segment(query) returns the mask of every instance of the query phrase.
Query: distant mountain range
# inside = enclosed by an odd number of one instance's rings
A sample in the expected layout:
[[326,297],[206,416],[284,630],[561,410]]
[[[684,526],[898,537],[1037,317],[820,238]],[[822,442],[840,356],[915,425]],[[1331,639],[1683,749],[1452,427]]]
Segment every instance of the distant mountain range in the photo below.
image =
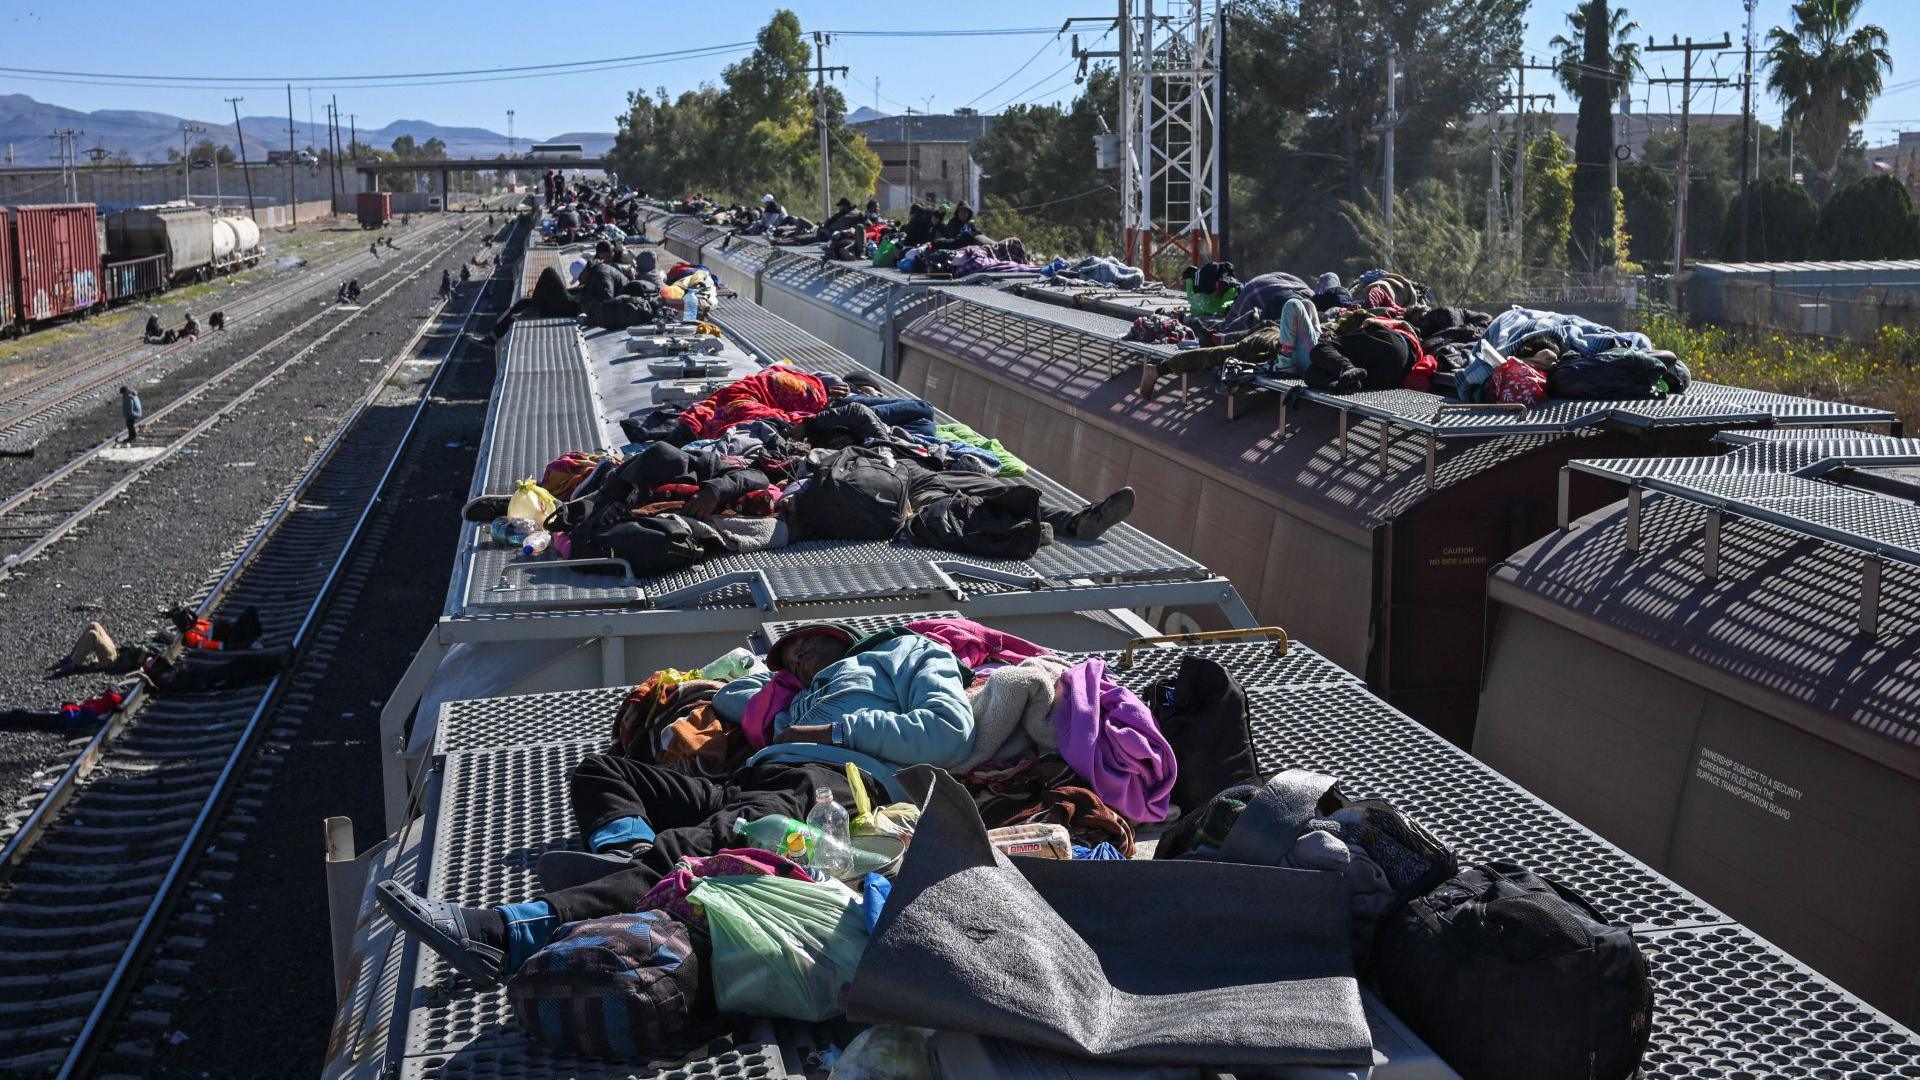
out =
[[[139,163],[164,162],[168,148],[181,149],[181,125],[188,122],[207,130],[189,134],[189,143],[205,137],[239,150],[240,141],[231,120],[189,120],[168,114],[135,110],[100,110],[85,112],[43,102],[22,94],[0,94],[0,149],[14,165],[54,164],[57,144],[48,135],[58,129],[77,129],[85,132],[76,140],[81,152],[101,146],[111,156],[124,155]],[[398,120],[376,129],[359,128],[356,136],[363,145],[385,149],[401,136],[411,136],[418,145],[437,137],[446,144],[448,156],[492,158],[509,150],[506,135],[480,127],[446,127],[423,120]],[[288,125],[285,116],[243,116],[241,122],[249,157],[263,160],[268,150],[288,148]],[[523,152],[534,142],[579,142],[587,156],[597,156],[613,146],[613,132],[571,132],[544,138],[517,135],[514,146]],[[302,115],[304,103],[297,98],[293,137],[298,148],[324,149],[328,140],[325,123],[308,124]]]

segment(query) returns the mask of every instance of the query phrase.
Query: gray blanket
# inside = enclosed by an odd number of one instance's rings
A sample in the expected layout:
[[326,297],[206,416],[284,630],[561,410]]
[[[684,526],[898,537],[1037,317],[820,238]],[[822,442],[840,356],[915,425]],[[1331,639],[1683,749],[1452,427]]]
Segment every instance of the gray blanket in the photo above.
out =
[[1016,1040],[1075,1055],[1138,1063],[1253,1067],[1299,1064],[1368,1066],[1371,1043],[1350,958],[1348,885],[1338,874],[1202,861],[1067,862],[1003,856],[993,848],[967,791],[944,771],[916,766],[897,777],[924,807],[911,847],[846,997],[846,1013],[854,1021],[930,1027]]

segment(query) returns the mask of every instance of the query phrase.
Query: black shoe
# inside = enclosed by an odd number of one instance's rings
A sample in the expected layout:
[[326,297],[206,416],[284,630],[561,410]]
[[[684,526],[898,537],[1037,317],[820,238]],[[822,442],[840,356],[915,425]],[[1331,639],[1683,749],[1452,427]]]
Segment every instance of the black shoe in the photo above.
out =
[[1135,492],[1130,486],[1120,488],[1096,504],[1090,506],[1074,517],[1071,533],[1074,539],[1088,541],[1097,539],[1112,527],[1122,522],[1131,514],[1135,504]]
[[505,515],[511,498],[503,495],[483,495],[470,500],[463,509],[463,519],[469,522],[485,524]]
[[465,916],[458,904],[417,895],[395,881],[379,882],[375,890],[376,902],[398,927],[438,954],[457,970],[487,986],[498,985],[504,977],[505,955],[504,949],[475,940],[470,934]]
[[628,851],[617,849],[603,853],[569,850],[557,850],[544,853],[537,859],[536,872],[543,893],[551,893],[592,882],[633,867],[636,857]]

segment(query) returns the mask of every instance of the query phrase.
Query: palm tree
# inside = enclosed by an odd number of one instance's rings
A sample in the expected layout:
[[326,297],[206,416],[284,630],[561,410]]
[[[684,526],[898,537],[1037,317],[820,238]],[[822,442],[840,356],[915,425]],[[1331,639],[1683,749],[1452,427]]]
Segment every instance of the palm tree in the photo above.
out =
[[1863,119],[1873,98],[1882,91],[1883,73],[1892,67],[1886,30],[1869,23],[1848,32],[1865,0],[1797,0],[1792,7],[1793,28],[1775,27],[1768,32],[1767,87],[1785,104],[1785,122],[1797,124],[1800,149],[1814,168],[1807,185],[1818,200],[1824,202],[1831,187],[1832,176],[1853,125]]
[[[1640,47],[1632,38],[1640,28],[1638,23],[1629,19],[1627,8],[1612,8],[1608,15],[1607,34],[1613,44],[1608,66],[1613,100],[1617,101],[1628,93],[1633,75],[1643,70],[1640,58]],[[1588,14],[1595,5],[1582,3],[1566,16],[1571,34],[1553,36],[1550,43],[1558,51],[1556,76],[1561,85],[1576,98],[1580,95],[1584,44]]]

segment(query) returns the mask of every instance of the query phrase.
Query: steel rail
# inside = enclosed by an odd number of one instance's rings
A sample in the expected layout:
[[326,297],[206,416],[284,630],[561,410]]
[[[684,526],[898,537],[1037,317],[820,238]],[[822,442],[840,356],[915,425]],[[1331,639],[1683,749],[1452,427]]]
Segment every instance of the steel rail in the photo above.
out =
[[[82,748],[26,818],[0,848],[0,883],[4,883],[77,789],[78,782],[90,774],[109,745],[135,716],[147,693],[143,682]],[[298,505],[297,493],[305,489],[332,454],[331,448],[295,481],[268,521],[259,528],[200,605],[197,615],[204,615],[227,590],[290,511]],[[328,447],[336,446],[365,409],[364,402],[345,422]],[[369,393],[376,393],[398,364],[390,365]],[[423,323],[422,331],[413,338],[416,343],[429,323]],[[485,287],[476,295],[485,295]],[[412,341],[402,354],[411,349]]]
[[[0,417],[0,443],[4,443],[9,434],[31,426],[31,422],[70,402],[184,349],[194,342],[183,339],[166,345],[117,367],[110,366],[151,343],[143,341],[106,354],[91,366],[103,369],[101,374],[79,387],[13,415]],[[231,323],[261,315],[282,304],[323,288],[323,279],[359,260],[368,259],[365,252],[357,252],[312,267],[294,280],[242,299],[241,303],[250,306],[238,310],[227,319]],[[0,396],[0,411],[75,375],[75,371],[56,369],[33,379],[25,386],[11,388]],[[445,223],[433,222],[419,239],[426,239],[433,233],[448,227]]]
[[[50,528],[36,540],[0,560],[0,580],[6,580],[15,570],[50,546],[109,502],[160,463],[178,454],[182,449],[249,400],[293,365],[310,354],[359,317],[397,292],[397,284],[333,325],[293,356],[288,357],[216,411],[167,444],[159,453],[135,465],[122,477]],[[193,388],[154,417],[154,419],[198,398],[271,350],[328,315],[328,311],[322,311],[282,334]],[[59,480],[64,479],[94,459],[112,443],[108,440],[69,462],[4,503],[0,503],[0,516],[47,492]],[[423,253],[426,258],[413,260],[413,268],[427,263],[460,242],[455,237],[455,242]],[[418,273],[397,266],[392,272],[382,276],[382,280],[400,273]]]
[[[260,703],[249,717],[159,887],[134,932],[56,1076],[61,1080],[78,1076],[98,1051],[96,1041],[107,1028],[165,917],[209,826],[222,808],[266,718],[276,706],[292,670],[290,665],[268,683]],[[475,294],[419,400],[338,555],[330,567],[289,647],[297,655],[328,600],[335,582],[350,559],[383,492],[408,449],[440,381],[466,337],[467,328],[499,267]],[[401,350],[299,482],[303,488],[335,454],[384,387],[428,329],[430,322]],[[284,512],[297,504],[297,497],[289,495],[275,521],[284,520]],[[231,570],[216,591],[235,577]]]

